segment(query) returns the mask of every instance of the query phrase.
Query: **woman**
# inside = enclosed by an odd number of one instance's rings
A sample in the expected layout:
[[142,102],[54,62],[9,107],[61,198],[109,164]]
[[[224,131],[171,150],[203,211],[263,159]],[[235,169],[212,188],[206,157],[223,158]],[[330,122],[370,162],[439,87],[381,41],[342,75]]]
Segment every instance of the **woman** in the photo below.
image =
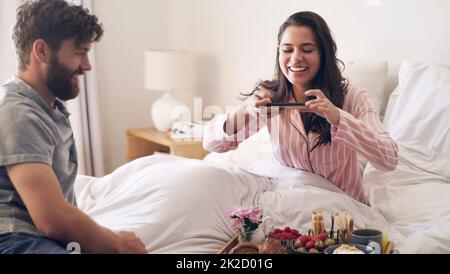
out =
[[[364,157],[376,168],[387,171],[395,170],[398,162],[398,148],[395,142],[383,128],[366,91],[349,85],[342,76],[338,66],[340,62],[336,56],[336,45],[325,21],[318,15],[312,12],[300,12],[290,16],[280,28],[278,36],[278,48],[276,62],[276,74],[274,80],[261,82],[258,86],[241,105],[227,115],[216,117],[211,123],[204,136],[204,148],[210,151],[224,152],[234,149],[244,140],[264,126],[268,126],[275,157],[284,165],[321,175],[360,202],[367,203],[361,180],[361,171],[358,164],[358,154]],[[280,102],[305,103],[306,107],[294,108],[288,107],[278,110],[272,107],[264,116],[262,111],[271,102]]]

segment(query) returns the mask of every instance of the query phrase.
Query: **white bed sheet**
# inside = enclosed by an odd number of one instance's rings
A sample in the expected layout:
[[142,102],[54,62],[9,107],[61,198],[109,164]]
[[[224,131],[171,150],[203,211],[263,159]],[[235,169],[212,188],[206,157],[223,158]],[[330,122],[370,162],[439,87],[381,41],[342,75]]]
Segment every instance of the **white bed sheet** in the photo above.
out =
[[[232,237],[233,232],[230,228],[231,221],[223,216],[224,212],[239,206],[262,205],[265,211],[265,216],[273,217],[275,226],[292,226],[306,232],[309,228],[312,209],[322,210],[326,213],[338,211],[347,211],[355,218],[356,226],[361,227],[370,224],[381,228],[387,225],[383,217],[366,206],[352,199],[330,184],[320,176],[284,167],[273,162],[255,163],[246,170],[235,167],[223,167],[201,161],[165,156],[150,156],[128,163],[104,178],[79,177],[76,183],[77,200],[80,208],[100,224],[116,231],[124,230],[136,232],[145,244],[148,250],[153,253],[215,253]],[[266,177],[268,170],[271,176]],[[328,227],[330,221],[325,220]]]

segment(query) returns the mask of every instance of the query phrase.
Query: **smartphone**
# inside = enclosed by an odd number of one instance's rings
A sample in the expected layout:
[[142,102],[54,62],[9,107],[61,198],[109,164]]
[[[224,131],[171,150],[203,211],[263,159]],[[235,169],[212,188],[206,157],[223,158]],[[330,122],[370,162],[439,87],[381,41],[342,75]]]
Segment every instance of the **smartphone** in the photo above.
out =
[[306,107],[305,104],[306,103],[270,103],[266,105],[268,106],[266,107],[299,107],[303,106],[301,107]]

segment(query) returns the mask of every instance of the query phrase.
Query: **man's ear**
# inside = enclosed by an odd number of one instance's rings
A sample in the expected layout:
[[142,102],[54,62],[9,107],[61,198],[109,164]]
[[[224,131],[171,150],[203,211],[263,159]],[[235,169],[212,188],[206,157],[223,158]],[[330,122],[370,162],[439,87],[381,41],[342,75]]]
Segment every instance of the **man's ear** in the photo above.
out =
[[41,39],[37,39],[33,44],[32,50],[32,54],[36,60],[40,63],[46,63],[49,61],[50,57],[50,49],[48,45],[45,41]]

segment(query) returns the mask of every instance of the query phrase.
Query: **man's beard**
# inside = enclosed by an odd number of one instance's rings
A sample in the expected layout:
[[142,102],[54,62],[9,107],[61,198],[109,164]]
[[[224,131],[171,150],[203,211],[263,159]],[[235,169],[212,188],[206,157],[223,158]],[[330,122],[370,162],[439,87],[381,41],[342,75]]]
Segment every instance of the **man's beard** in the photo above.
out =
[[82,75],[84,71],[81,69],[72,72],[59,62],[56,56],[53,56],[51,59],[47,77],[47,85],[49,89],[53,95],[61,100],[66,101],[73,99],[77,97],[80,91],[79,87],[78,82],[72,84],[72,78],[76,75]]

